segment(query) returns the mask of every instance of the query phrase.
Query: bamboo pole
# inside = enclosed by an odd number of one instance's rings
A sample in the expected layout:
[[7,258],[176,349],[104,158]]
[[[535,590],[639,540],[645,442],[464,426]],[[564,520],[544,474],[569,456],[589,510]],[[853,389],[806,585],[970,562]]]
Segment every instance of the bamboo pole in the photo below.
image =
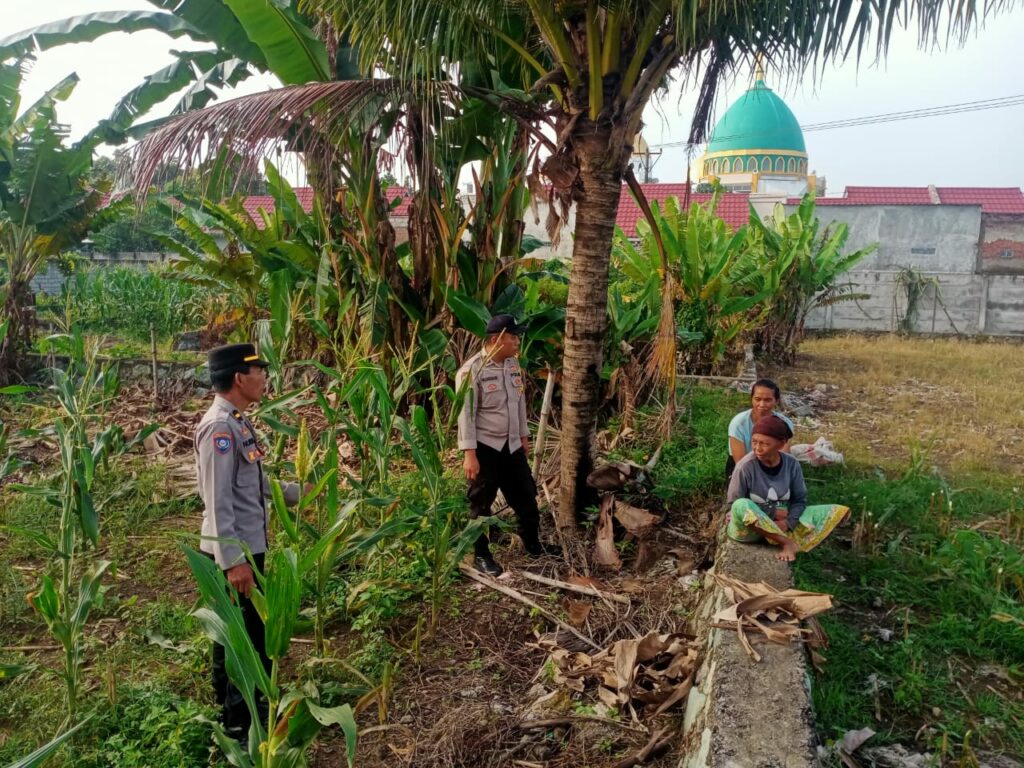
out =
[[601,591],[591,586],[579,585],[545,577],[541,575],[526,571],[521,571],[518,575],[536,582],[568,591],[599,598],[608,601],[613,601],[628,606],[631,602],[629,598],[623,595]]
[[151,322],[150,327],[151,350],[152,354],[151,358],[153,389],[153,396],[154,406],[158,402],[159,396],[158,370],[157,351],[157,344],[154,326]]
[[553,370],[548,366],[546,382],[539,422],[532,469],[534,476],[538,475],[543,455],[553,397],[555,375]]

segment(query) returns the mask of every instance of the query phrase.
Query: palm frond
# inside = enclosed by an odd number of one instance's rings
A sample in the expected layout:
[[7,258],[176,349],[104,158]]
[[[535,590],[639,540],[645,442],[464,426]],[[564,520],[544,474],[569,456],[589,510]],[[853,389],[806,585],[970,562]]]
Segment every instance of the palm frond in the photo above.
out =
[[119,175],[119,191],[132,190],[138,202],[144,199],[160,168],[172,164],[183,170],[198,169],[211,160],[231,156],[237,178],[246,178],[259,171],[259,162],[274,149],[283,148],[303,151],[308,162],[329,161],[342,131],[376,102],[385,101],[401,92],[401,84],[392,80],[358,80],[309,84],[278,89],[234,99],[172,119],[145,137],[134,149],[128,165]]

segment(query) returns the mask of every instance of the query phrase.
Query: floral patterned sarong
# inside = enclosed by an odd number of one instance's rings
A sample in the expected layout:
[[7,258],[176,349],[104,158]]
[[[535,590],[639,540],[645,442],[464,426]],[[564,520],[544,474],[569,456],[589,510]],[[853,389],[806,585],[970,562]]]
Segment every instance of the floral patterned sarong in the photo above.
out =
[[822,505],[808,506],[803,512],[795,529],[784,533],[770,516],[765,513],[756,503],[749,499],[738,499],[732,504],[727,531],[730,538],[742,542],[755,542],[764,539],[759,529],[775,534],[788,537],[795,542],[799,552],[808,552],[817,546],[845,519],[849,512],[849,508],[841,505]]

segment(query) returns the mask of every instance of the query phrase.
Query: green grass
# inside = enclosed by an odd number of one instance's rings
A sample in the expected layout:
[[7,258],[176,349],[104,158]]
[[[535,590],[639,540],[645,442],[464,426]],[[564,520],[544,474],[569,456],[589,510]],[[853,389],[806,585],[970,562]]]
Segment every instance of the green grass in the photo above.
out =
[[813,691],[819,729],[829,739],[868,725],[880,732],[879,740],[913,743],[918,734],[924,746],[935,750],[945,743],[952,752],[969,737],[972,745],[1013,754],[1024,754],[1024,705],[1013,694],[1024,677],[1024,564],[1019,541],[1011,542],[1020,512],[1011,478],[1001,486],[977,483],[962,474],[953,485],[940,476],[912,470],[897,478],[855,467],[807,471],[811,499],[851,505],[854,520],[877,526],[869,541],[851,549],[838,536],[797,560],[794,570],[797,587],[834,594],[839,607],[821,621],[832,639],[823,671],[815,676]]
[[[716,496],[724,494],[725,482],[724,470],[727,453],[727,430],[729,421],[736,412],[743,409],[748,398],[737,393],[705,388],[695,388],[681,391],[679,398],[681,404],[679,418],[654,470],[654,494],[667,502],[676,503],[682,498]],[[618,456],[644,465],[650,457],[650,440],[646,439],[642,443],[619,450]],[[660,416],[643,410],[639,416],[639,433],[646,434]]]

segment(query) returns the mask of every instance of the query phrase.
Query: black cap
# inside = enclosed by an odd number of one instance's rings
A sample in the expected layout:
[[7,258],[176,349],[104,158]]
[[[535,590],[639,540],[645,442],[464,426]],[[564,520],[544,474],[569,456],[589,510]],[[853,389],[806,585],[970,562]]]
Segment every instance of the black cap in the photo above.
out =
[[499,314],[494,316],[488,321],[485,332],[489,335],[495,335],[504,332],[518,336],[524,335],[528,327],[527,323],[518,324],[513,316],[509,314]]
[[269,363],[259,358],[254,345],[246,343],[219,346],[210,350],[208,354],[208,365],[210,374],[239,372],[249,366],[268,367]]

